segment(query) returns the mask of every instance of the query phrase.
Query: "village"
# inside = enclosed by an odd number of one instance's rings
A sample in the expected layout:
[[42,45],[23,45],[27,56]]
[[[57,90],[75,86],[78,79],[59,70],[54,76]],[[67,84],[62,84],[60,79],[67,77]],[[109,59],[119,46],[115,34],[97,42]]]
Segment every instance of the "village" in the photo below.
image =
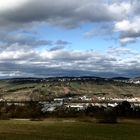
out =
[[[83,110],[84,110],[89,106],[100,107],[109,108],[113,108],[115,107],[124,101],[126,101],[130,103],[132,107],[140,107],[140,97],[127,97],[123,98],[111,97],[105,98],[107,97],[89,97],[85,95],[84,96],[74,97],[56,98],[50,101],[33,101],[39,103],[41,106],[41,111],[45,113],[46,112],[52,112],[59,108],[63,107],[68,108],[74,109],[78,111]],[[5,101],[2,99],[0,99],[0,103],[4,103],[9,106],[14,105],[19,106],[23,106],[30,101]]]
[[72,108],[78,111],[81,110],[85,110],[88,106],[92,105],[91,106],[97,107],[112,108],[116,107],[118,105],[124,101],[126,101],[130,103],[133,108],[133,106],[135,107],[139,107],[140,105],[140,97],[126,98],[111,98],[99,97],[93,98],[85,96],[80,96],[82,97],[74,98],[70,98],[72,97],[66,98],[55,98],[54,100],[49,102],[45,101],[41,102],[42,101],[38,102],[42,105],[42,111],[45,112],[51,112],[55,111],[55,109],[64,106],[62,107],[68,108]]

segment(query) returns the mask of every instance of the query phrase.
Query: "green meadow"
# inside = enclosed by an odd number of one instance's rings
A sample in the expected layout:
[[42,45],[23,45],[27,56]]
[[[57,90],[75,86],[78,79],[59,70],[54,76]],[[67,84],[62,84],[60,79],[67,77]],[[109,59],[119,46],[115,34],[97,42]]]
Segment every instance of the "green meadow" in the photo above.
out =
[[117,124],[99,124],[94,122],[70,120],[63,120],[65,119],[55,120],[50,119],[48,120],[40,121],[20,120],[8,120],[0,121],[0,140],[139,140],[140,138],[140,122],[138,121],[124,121]]

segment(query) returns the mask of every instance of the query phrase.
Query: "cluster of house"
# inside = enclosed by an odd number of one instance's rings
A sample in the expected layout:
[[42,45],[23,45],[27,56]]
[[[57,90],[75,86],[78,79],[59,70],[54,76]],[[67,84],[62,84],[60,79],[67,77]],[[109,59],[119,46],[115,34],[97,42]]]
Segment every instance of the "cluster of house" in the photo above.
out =
[[[109,78],[105,78],[93,77],[59,77],[61,78],[56,79],[58,81],[64,82],[68,81],[66,82],[73,81],[80,81],[93,80],[93,81],[96,80],[102,80],[106,81],[113,80]],[[127,83],[140,84],[140,78],[129,78],[131,79],[127,78],[125,79],[113,79],[114,81]],[[45,81],[49,81],[54,80],[54,79],[48,79]]]
[[[103,96],[92,97],[84,96],[81,96],[77,97],[73,97],[59,98],[55,98],[51,101],[40,101],[39,103],[41,106],[41,111],[44,112],[52,112],[56,110],[58,108],[64,107],[67,108],[73,108],[79,111],[80,110],[85,110],[88,106],[93,105],[91,106],[103,107],[107,108],[108,107],[115,107],[120,103],[124,101],[128,101],[132,106],[139,106],[140,108],[140,97],[129,97],[125,98],[109,97],[108,98]],[[5,101],[2,99],[0,99],[0,102],[6,102],[9,106],[13,104],[16,105],[20,106],[24,106],[26,102],[19,102]]]
[[129,83],[136,84],[140,84],[140,79],[130,79],[126,80],[113,80],[117,82]]
[[[124,101],[127,101],[134,106],[140,106],[140,97],[128,98],[113,98],[97,97],[96,99],[85,96],[80,96],[82,97],[74,98],[66,98],[68,99],[62,98],[55,98],[53,101],[49,102],[40,102],[40,103],[42,107],[42,112],[52,112],[56,110],[58,108],[64,106],[62,107],[69,108],[73,108],[77,110],[77,111],[84,110],[90,105],[100,107],[106,107],[104,108],[111,107],[115,107],[120,103]],[[76,100],[76,99],[80,99],[81,100]]]
[[140,84],[140,80],[129,80],[129,83]]

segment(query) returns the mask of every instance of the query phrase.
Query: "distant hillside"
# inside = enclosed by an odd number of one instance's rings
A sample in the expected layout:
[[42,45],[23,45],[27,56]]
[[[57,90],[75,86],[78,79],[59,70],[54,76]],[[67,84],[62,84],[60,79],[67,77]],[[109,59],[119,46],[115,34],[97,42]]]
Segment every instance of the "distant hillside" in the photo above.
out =
[[133,80],[135,81],[138,80],[140,81],[140,77],[137,77],[130,79]]
[[114,77],[110,79],[114,80],[129,80],[131,78],[125,77]]
[[129,97],[136,96],[140,96],[140,85],[133,84],[120,82],[115,81],[111,79],[96,77],[54,77],[52,78],[18,78],[12,79],[0,80],[0,97],[5,100],[16,100],[20,101],[31,100],[45,100],[52,99],[56,97],[74,96],[78,96],[85,95],[93,97],[94,96],[118,97],[124,97],[128,96]]

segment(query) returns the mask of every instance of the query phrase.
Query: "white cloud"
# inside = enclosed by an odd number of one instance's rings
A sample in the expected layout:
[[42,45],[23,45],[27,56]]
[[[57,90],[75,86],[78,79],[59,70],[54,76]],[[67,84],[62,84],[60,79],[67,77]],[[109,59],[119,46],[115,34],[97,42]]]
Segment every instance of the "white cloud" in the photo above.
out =
[[127,20],[122,20],[124,21],[120,21],[115,24],[115,31],[126,31],[131,30],[132,27],[131,26],[130,22]]
[[111,55],[113,57],[114,56],[118,58],[120,55],[121,57],[119,59],[123,59],[121,58],[122,56],[126,56],[127,58],[131,56],[134,57],[132,56],[136,56],[140,54],[138,52],[128,48],[122,47],[110,47],[107,51],[108,55]]
[[0,11],[2,12],[7,10],[16,8],[23,5],[24,4],[30,0],[0,0]]
[[70,74],[77,71],[80,75],[83,70],[85,73],[91,74],[96,73],[94,74],[100,73],[104,74],[108,73],[113,73],[117,74],[123,72],[124,74],[131,75],[131,73],[127,72],[128,70],[133,69],[140,68],[140,54],[136,51],[130,50],[132,49],[122,48],[111,48],[104,54],[98,52],[92,51],[84,51],[72,50],[70,51],[66,49],[63,49],[51,51],[47,49],[42,51],[40,50],[28,49],[23,47],[25,46],[19,46],[24,48],[24,49],[20,48],[22,49],[14,50],[6,49],[0,52],[0,72],[4,74],[4,72],[6,77],[9,73],[9,76],[17,76],[21,75],[21,76],[26,74],[29,76],[38,76],[41,74],[45,76],[47,76],[51,74],[53,76],[59,76],[59,72],[61,72],[61,75]]
[[124,37],[126,38],[121,38],[120,41],[121,44],[124,45],[129,43],[133,43],[136,42],[136,38]]
[[121,1],[123,2],[120,2],[116,3],[118,2],[110,4],[109,7],[110,13],[112,13],[114,17],[117,17],[119,19],[125,18],[127,16],[131,13],[131,2],[130,4],[128,0],[127,2],[125,1],[126,2]]
[[118,31],[122,31],[126,32],[124,31],[128,32],[132,32],[136,33],[140,32],[140,18],[138,17],[134,17],[136,18],[131,21],[129,20],[124,20],[116,23],[115,26],[115,30]]
[[120,33],[120,42],[124,45],[130,43],[136,42],[136,41],[140,36],[140,18],[138,17],[136,17],[130,20],[125,20],[118,22],[116,22],[114,29],[115,31]]

